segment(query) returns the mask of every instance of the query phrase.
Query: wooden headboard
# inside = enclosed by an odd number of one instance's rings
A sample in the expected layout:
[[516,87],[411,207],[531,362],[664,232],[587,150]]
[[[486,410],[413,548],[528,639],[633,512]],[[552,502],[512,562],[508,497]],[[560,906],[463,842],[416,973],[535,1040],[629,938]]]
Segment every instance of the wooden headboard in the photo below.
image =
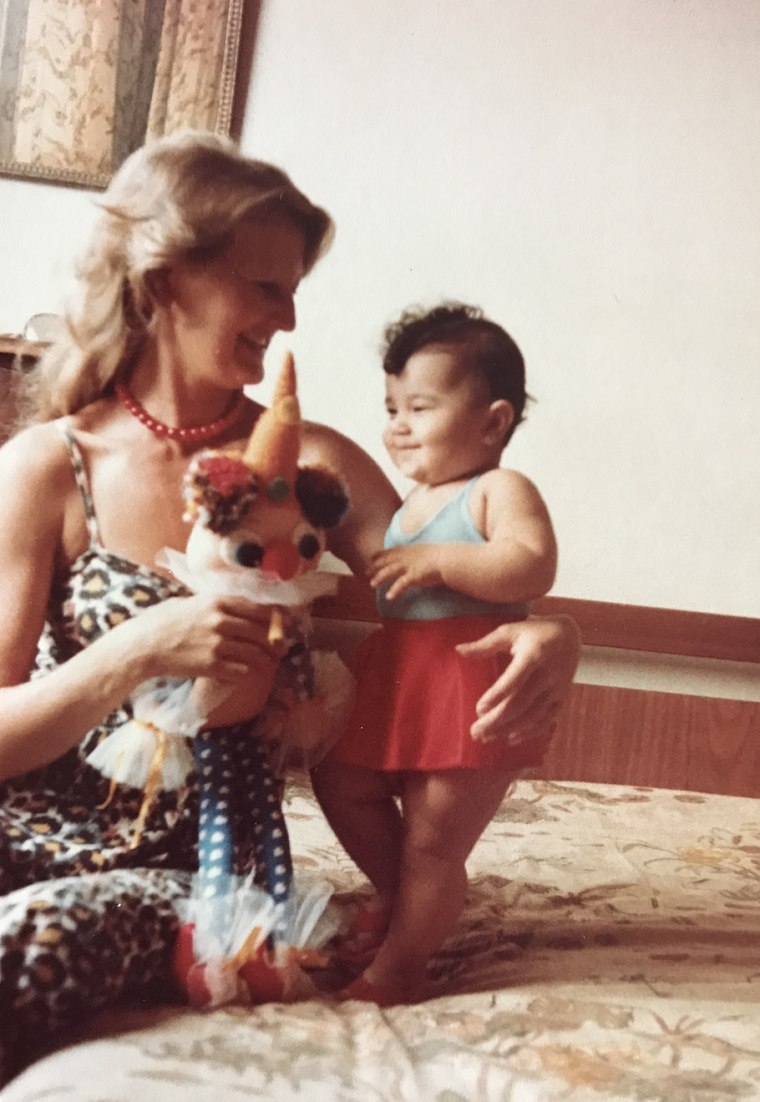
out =
[[[627,784],[760,797],[760,703],[675,692],[583,683],[577,678],[561,718],[553,744],[539,775],[546,779]],[[579,623],[585,646],[730,662],[756,664],[760,683],[760,621],[755,619],[546,596],[533,606],[537,614],[569,614]],[[320,600],[315,608],[316,616],[370,626],[378,620],[373,593],[364,581],[345,575],[336,596]]]
[[0,444],[4,443],[11,431],[17,416],[17,377],[14,370],[25,370],[32,367],[47,346],[41,342],[28,341],[16,336],[0,334]]

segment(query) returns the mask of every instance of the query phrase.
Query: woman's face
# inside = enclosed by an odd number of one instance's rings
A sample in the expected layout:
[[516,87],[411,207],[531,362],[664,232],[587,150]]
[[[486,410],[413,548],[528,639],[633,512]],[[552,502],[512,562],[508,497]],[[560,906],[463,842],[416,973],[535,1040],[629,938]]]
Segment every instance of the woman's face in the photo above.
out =
[[173,354],[187,377],[234,389],[259,382],[263,377],[263,359],[270,341],[277,331],[290,331],[296,326],[294,296],[304,272],[305,239],[302,231],[288,218],[276,216],[260,221],[241,222],[230,245],[215,257],[203,261],[179,260],[167,272],[168,295],[159,310],[158,340]]

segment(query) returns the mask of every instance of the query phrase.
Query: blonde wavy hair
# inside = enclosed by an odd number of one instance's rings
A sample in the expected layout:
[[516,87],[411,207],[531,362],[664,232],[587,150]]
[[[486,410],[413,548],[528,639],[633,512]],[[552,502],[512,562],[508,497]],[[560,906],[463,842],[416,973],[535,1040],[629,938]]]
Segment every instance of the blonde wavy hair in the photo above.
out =
[[183,131],[155,141],[132,153],[116,173],[99,203],[101,208],[91,240],[76,269],[79,295],[65,315],[65,332],[27,376],[21,402],[21,422],[46,421],[75,412],[111,391],[114,380],[139,352],[150,331],[155,304],[151,288],[156,273],[180,258],[206,258],[225,248],[241,220],[266,218],[272,214],[285,215],[301,228],[305,237],[305,271],[310,270],[332,240],[333,226],[329,214],[309,201],[280,168],[245,157],[233,142],[212,133]]

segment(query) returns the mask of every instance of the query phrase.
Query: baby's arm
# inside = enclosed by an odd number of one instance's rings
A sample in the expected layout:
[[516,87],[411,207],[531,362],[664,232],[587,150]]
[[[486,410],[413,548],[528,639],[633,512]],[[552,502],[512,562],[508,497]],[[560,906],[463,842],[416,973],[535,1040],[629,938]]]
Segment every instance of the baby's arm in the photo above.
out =
[[385,550],[374,556],[371,580],[373,586],[390,584],[385,597],[392,600],[410,587],[442,585],[480,600],[504,603],[527,601],[546,593],[553,585],[557,559],[556,543],[547,508],[533,483],[516,471],[496,469],[486,473],[475,486],[470,503],[474,519],[485,539],[484,543],[417,544]]

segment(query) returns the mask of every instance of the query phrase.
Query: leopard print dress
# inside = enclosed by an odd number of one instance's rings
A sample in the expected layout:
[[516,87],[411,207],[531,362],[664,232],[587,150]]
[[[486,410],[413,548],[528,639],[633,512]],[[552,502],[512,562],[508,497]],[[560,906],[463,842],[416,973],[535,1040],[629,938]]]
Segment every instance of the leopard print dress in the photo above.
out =
[[[182,788],[157,794],[136,845],[134,827],[144,792],[118,783],[115,787],[85,760],[96,744],[129,716],[128,704],[116,711],[57,761],[0,785],[0,1085],[36,1055],[62,1027],[78,1022],[84,1014],[128,996],[146,997],[167,990],[171,954],[179,922],[176,905],[187,898],[193,872],[198,868],[199,803],[195,770]],[[101,543],[84,461],[75,440],[64,421],[62,425],[84,507],[90,541],[65,580],[52,592],[31,678],[44,676],[113,626],[168,597],[188,594],[179,583],[109,552]],[[274,780],[254,722],[201,733],[207,750],[235,763],[230,797],[231,867],[237,874],[254,870],[256,880],[276,898],[286,896],[291,868],[287,836]]]

